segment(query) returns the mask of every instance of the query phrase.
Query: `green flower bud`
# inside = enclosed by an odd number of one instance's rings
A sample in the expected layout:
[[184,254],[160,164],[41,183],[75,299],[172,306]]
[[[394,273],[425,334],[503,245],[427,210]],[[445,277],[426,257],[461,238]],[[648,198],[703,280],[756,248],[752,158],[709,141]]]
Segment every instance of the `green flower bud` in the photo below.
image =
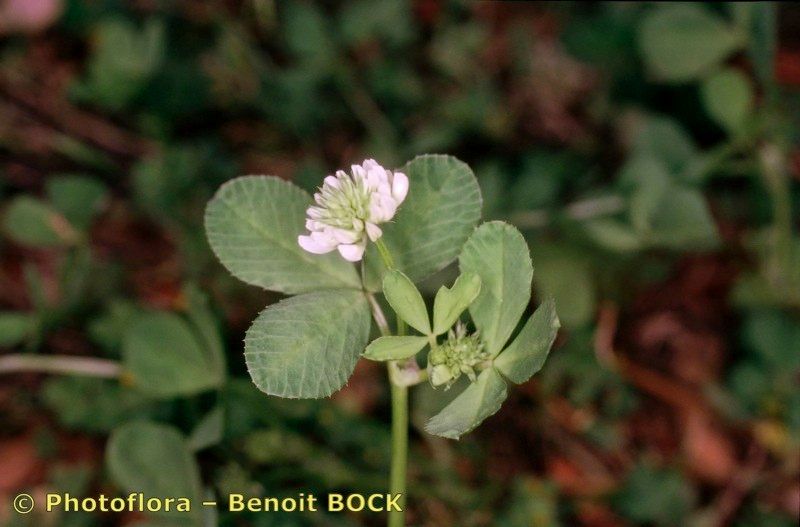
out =
[[490,358],[489,353],[484,350],[484,345],[478,333],[468,335],[465,326],[459,322],[456,327],[448,332],[448,339],[440,345],[431,350],[428,356],[428,367],[429,379],[434,388],[445,384],[448,389],[463,373],[467,375],[472,382],[476,381],[475,369]]

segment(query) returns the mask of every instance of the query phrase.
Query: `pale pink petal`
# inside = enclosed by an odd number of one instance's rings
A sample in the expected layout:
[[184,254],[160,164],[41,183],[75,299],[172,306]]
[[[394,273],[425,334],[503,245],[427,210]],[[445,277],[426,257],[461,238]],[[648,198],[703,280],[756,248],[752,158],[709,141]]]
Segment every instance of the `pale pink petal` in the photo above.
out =
[[381,172],[384,169],[379,168],[375,169],[370,169],[367,173],[367,181],[371,189],[375,190],[379,190],[382,183]]
[[298,236],[298,243],[302,248],[308,252],[315,254],[324,254],[332,251],[335,248],[328,245],[319,242],[310,236],[300,235],[302,236]]
[[313,239],[319,243],[334,246],[338,243],[333,235],[329,232],[330,228],[326,226],[321,230],[317,230],[310,233],[310,235]]
[[370,184],[374,188],[378,188],[383,184],[388,183],[388,173],[385,168],[373,160],[370,159],[365,161],[363,166],[367,173]]
[[338,178],[333,176],[326,176],[324,179],[324,184],[335,189],[339,188],[340,183]]
[[393,218],[396,212],[398,206],[398,202],[390,195],[378,195],[377,197],[380,203],[380,209],[381,209],[383,218],[382,221],[388,221]]
[[330,235],[340,244],[351,244],[356,242],[360,237],[359,233],[356,233],[352,231],[338,228],[330,228],[329,231]]
[[394,197],[398,204],[403,202],[407,195],[409,187],[409,181],[407,176],[403,173],[399,172],[395,172],[393,177],[392,186],[392,196]]
[[387,179],[383,181],[377,186],[377,190],[379,194],[387,196],[391,196],[391,187],[389,183],[388,179]]
[[370,205],[370,211],[369,220],[374,223],[381,223],[386,221],[386,212],[383,207],[381,201],[378,196],[374,195],[371,200]]
[[354,180],[358,181],[366,179],[366,172],[362,166],[358,165],[352,165],[351,168]]
[[342,257],[349,261],[354,262],[360,261],[363,256],[365,248],[365,244],[343,244],[338,246],[338,250]]
[[366,231],[370,240],[374,242],[382,236],[382,230],[378,226],[370,222],[366,222]]

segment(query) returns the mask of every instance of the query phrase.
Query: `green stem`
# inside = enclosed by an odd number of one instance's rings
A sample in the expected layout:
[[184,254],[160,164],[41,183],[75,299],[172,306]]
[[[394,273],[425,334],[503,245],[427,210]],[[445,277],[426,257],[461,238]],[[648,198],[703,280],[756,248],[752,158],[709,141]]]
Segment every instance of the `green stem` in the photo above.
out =
[[403,527],[405,523],[406,480],[408,449],[408,388],[391,383],[392,409],[392,436],[390,482],[390,492],[393,496],[398,494],[401,496],[397,501],[400,511],[393,510],[388,513],[388,527]]
[[379,239],[374,242],[378,250],[382,260],[384,264],[387,269],[394,269],[395,265],[394,261],[388,248],[385,244],[383,240],[379,238]]
[[[403,527],[405,523],[405,503],[408,449],[408,387],[397,383],[392,371],[398,369],[400,365],[395,360],[387,364],[391,389],[392,413],[390,484],[390,494],[395,495],[400,495],[398,502],[400,510],[393,510],[388,512],[388,527]],[[382,239],[378,239],[375,243],[386,269],[394,269],[395,265],[392,256]],[[397,321],[397,335],[404,335],[406,327],[403,321],[398,316]],[[384,322],[382,333],[387,334],[388,330]]]

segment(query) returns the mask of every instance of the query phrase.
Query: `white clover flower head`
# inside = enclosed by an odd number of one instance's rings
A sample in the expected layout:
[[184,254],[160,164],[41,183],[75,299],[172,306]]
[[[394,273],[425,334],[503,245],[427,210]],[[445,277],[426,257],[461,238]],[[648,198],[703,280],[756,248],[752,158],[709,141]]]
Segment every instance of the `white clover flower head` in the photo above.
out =
[[362,259],[368,239],[374,242],[382,236],[382,229],[378,225],[392,219],[408,193],[409,183],[407,176],[400,172],[393,172],[384,168],[374,160],[368,159],[360,165],[352,165],[350,175],[339,169],[334,176],[326,176],[322,187],[314,195],[316,204],[307,209],[306,227],[310,234],[298,236],[298,243],[306,251],[316,254],[326,254],[336,249],[347,261],[356,262]]

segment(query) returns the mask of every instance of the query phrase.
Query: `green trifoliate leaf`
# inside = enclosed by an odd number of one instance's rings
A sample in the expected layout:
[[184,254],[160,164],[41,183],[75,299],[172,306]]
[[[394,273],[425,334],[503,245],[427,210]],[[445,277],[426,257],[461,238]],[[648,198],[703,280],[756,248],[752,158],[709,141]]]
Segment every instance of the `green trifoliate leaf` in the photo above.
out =
[[481,288],[481,279],[476,273],[464,273],[457,278],[452,288],[442,286],[437,292],[434,303],[434,334],[439,335],[447,331],[456,321],[461,314],[477,297]]
[[517,384],[523,383],[541,369],[548,355],[556,336],[560,324],[556,313],[554,300],[551,296],[534,313],[527,322],[519,334],[512,342],[494,361],[494,366],[507,378]]
[[477,274],[481,279],[481,291],[469,308],[472,317],[491,356],[495,356],[501,350],[515,328],[530,299],[533,268],[527,245],[522,235],[517,229],[505,223],[496,221],[483,224],[472,234],[464,246],[459,260],[462,273],[471,272]]
[[704,106],[710,117],[730,134],[734,134],[740,131],[752,112],[754,103],[754,95],[752,86],[746,76],[737,70],[730,68],[720,71],[704,80],[701,86],[701,95]]
[[245,357],[252,380],[259,389],[267,394],[290,398],[318,398],[327,397],[343,386],[351,374],[368,340],[370,325],[370,311],[365,295],[361,291],[340,290],[311,293],[290,298],[269,306],[262,312],[247,331],[245,339]]
[[294,185],[275,177],[261,176],[246,176],[232,180],[221,187],[206,209],[205,226],[209,242],[217,257],[234,276],[250,284],[289,294],[296,294],[322,289],[347,288],[360,288],[360,281],[354,266],[335,254],[317,255],[306,252],[298,245],[297,236],[304,233],[305,211],[312,201],[307,193]]
[[394,269],[386,272],[383,282],[383,291],[387,300],[397,315],[412,327],[424,334],[430,334],[431,332],[427,309],[420,293],[416,287],[406,275]]
[[413,356],[423,349],[428,342],[427,338],[423,336],[383,336],[371,342],[364,353],[365,358],[376,361],[401,360],[406,359]]
[[48,204],[31,196],[19,196],[13,200],[7,208],[3,222],[3,228],[9,237],[20,244],[36,247],[55,247],[71,245],[77,241],[78,235],[73,226],[58,212]]
[[156,513],[160,516],[174,518],[178,515],[184,525],[201,525],[202,507],[196,507],[202,497],[201,482],[199,468],[181,433],[173,427],[144,421],[136,421],[121,426],[112,433],[106,451],[106,464],[113,480],[125,491],[136,493],[140,492],[151,497],[185,497],[191,500],[191,512],[182,512],[176,511]]
[[477,381],[471,384],[456,398],[426,424],[425,429],[431,434],[453,439],[458,439],[475,428],[484,420],[498,411],[507,396],[507,387],[500,374],[493,367],[483,371],[478,377]]
[[[458,256],[460,249],[480,218],[482,198],[477,180],[469,166],[453,157],[444,155],[425,155],[417,157],[398,170],[409,177],[409,193],[392,222],[381,226],[384,230],[384,240],[394,258],[398,269],[402,270],[412,281],[417,282],[446,266]],[[378,288],[380,283],[375,277],[376,271],[384,272],[376,249],[371,243],[366,259],[371,268],[368,286],[373,290]]]
[[667,3],[654,7],[644,18],[638,35],[639,47],[648,68],[658,79],[674,82],[684,82],[694,79],[711,70],[744,43],[745,39],[736,29],[704,5],[687,3]]
[[145,313],[136,318],[126,332],[123,339],[124,366],[131,375],[137,387],[157,397],[170,397],[194,394],[220,386],[224,379],[224,359],[218,355],[220,351],[207,348],[200,337],[183,318],[173,313],[166,312]]

